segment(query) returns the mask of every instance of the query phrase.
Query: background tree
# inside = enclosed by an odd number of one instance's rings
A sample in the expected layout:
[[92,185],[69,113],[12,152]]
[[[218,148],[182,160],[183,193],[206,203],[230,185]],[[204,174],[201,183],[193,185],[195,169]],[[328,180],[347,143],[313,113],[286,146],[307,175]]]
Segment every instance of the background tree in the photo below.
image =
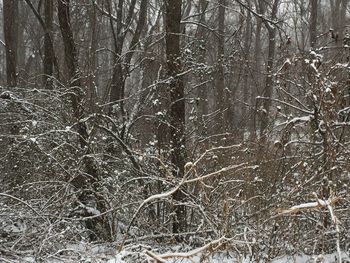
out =
[[[184,86],[181,74],[182,73],[180,43],[180,25],[181,19],[182,1],[178,0],[176,1],[165,1],[165,19],[166,41],[167,73],[169,78],[170,101],[169,118],[171,145],[171,161],[173,166],[172,170],[175,178],[181,178],[184,176],[185,158],[185,107]],[[173,232],[178,233],[184,231],[186,228],[186,207],[180,203],[184,201],[184,195],[181,189],[175,192],[174,197],[175,201],[179,203],[175,205],[176,217],[173,224]]]
[[17,39],[18,41],[18,1],[6,0],[3,3],[3,15],[4,23],[3,21],[4,34],[6,53],[6,68],[7,84],[9,87],[13,87],[17,85],[17,55],[18,49],[17,51],[18,44]]

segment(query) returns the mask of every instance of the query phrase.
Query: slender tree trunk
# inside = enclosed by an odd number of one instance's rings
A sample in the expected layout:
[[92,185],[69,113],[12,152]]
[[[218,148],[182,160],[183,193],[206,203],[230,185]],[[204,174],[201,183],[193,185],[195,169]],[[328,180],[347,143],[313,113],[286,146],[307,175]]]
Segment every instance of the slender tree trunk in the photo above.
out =
[[89,24],[91,29],[90,42],[90,46],[88,52],[88,76],[87,80],[88,92],[87,90],[88,98],[89,110],[93,112],[96,107],[96,102],[98,101],[98,97],[97,93],[96,84],[98,76],[97,77],[96,73],[98,62],[96,54],[96,51],[98,47],[99,31],[99,23],[96,11],[96,6],[92,5],[89,9]]
[[219,128],[219,132],[225,132],[227,128],[227,120],[225,120],[225,116],[224,111],[227,110],[227,106],[225,97],[230,94],[225,94],[225,87],[224,64],[225,40],[225,20],[226,0],[219,0],[218,5],[219,5],[218,10],[218,26],[217,59],[216,85],[216,92],[215,96],[216,106],[216,110],[219,111],[219,117],[217,120],[217,127]]
[[44,54],[43,69],[44,75],[43,80],[45,87],[51,89],[52,87],[52,78],[54,66],[56,70],[57,78],[59,78],[59,68],[57,59],[55,55],[53,43],[53,32],[52,34],[53,26],[53,0],[45,0],[44,7],[44,19],[40,14],[41,1],[39,4],[38,10],[35,8],[30,0],[25,0],[25,1],[32,11],[44,31]]
[[[81,106],[82,95],[80,90],[81,86],[81,76],[78,64],[78,55],[71,28],[70,17],[70,0],[58,0],[58,13],[60,28],[63,40],[64,47],[65,61],[65,65],[67,69],[69,82],[69,86],[77,88],[74,95],[72,95],[72,105],[74,112],[74,116],[76,120],[80,120],[83,114],[82,104]],[[88,136],[86,128],[84,124],[80,123],[78,125],[78,131],[80,135],[80,143],[82,147],[86,147],[86,140]]]
[[338,26],[339,11],[340,4],[340,0],[330,0],[331,17],[332,27],[334,35],[334,37],[337,32],[338,28]]
[[[125,115],[124,110],[124,91],[125,81],[126,75],[124,69],[123,71],[122,51],[125,38],[125,33],[123,33],[124,26],[123,25],[124,8],[125,2],[124,0],[119,0],[116,12],[117,21],[116,24],[116,29],[114,25],[114,21],[110,17],[110,22],[114,43],[114,54],[115,52],[114,61],[114,65],[112,77],[111,81],[110,94],[110,101],[118,103],[115,105],[119,105],[119,109],[114,112],[113,108],[111,108],[111,113],[120,112],[123,117]],[[107,1],[110,15],[112,13],[112,1]],[[135,1],[132,1],[133,4]]]
[[[260,86],[261,80],[261,41],[262,23],[263,23],[262,19],[257,17],[256,20],[257,20],[256,27],[255,39],[254,52],[254,57],[256,60],[254,67],[255,81],[255,85],[251,87],[251,116],[252,114],[250,129],[250,138],[251,140],[255,140],[257,135],[257,126],[258,128],[257,121],[257,106],[258,104],[256,98],[259,95],[261,95],[261,84]],[[260,11],[259,5],[257,5],[260,14],[264,14]]]
[[[122,9],[124,1],[119,1],[118,6],[117,12],[119,16],[117,14],[117,27],[115,32],[113,25],[113,21],[110,21],[114,40],[115,52],[116,55],[115,60],[115,64],[112,77],[111,83],[110,102],[118,102],[119,108],[118,110],[121,114],[122,119],[124,126],[126,121],[126,115],[124,107],[125,87],[126,78],[129,73],[129,66],[131,62],[134,52],[138,45],[143,28],[146,23],[147,13],[147,0],[141,0],[140,6],[140,10],[135,31],[129,45],[128,50],[123,60],[122,56],[122,52],[126,36],[127,31],[124,27],[121,19],[122,15],[122,11],[119,9]],[[129,7],[126,18],[124,23],[128,26],[131,22],[136,3],[136,1],[132,0]],[[123,139],[124,133],[125,126],[123,129],[120,134]],[[122,28],[125,32],[122,34]]]
[[[263,97],[266,99],[263,99],[263,111],[261,112],[260,135],[264,142],[266,139],[265,132],[268,126],[269,120],[269,116],[271,103],[271,99],[273,92],[273,79],[272,72],[274,64],[275,57],[276,37],[276,29],[275,25],[270,25],[268,21],[265,21],[265,25],[267,29],[268,33],[268,54],[266,68],[266,72],[265,85],[263,93]],[[278,10],[279,0],[275,0],[272,7],[271,14],[271,20],[275,20],[277,15]]]
[[[68,71],[70,82],[70,86],[75,88],[75,94],[72,95],[72,105],[74,117],[77,123],[77,131],[79,135],[80,146],[82,150],[86,151],[86,154],[83,159],[86,172],[90,176],[88,177],[83,174],[80,175],[72,182],[74,186],[82,191],[78,200],[84,204],[88,204],[91,198],[95,199],[97,205],[97,209],[102,212],[106,210],[106,205],[101,197],[96,192],[92,184],[94,181],[98,181],[98,171],[92,158],[87,156],[90,154],[90,149],[88,143],[88,137],[89,137],[85,123],[80,121],[84,113],[81,105],[83,98],[81,92],[81,75],[78,64],[78,55],[72,32],[70,20],[70,0],[58,0],[58,10],[59,22],[64,45],[65,55],[65,63]],[[110,229],[108,218],[104,217],[86,220],[86,227],[93,233],[89,236],[92,240],[96,239],[96,236],[101,237],[104,239],[109,239]],[[87,191],[87,189],[91,189],[91,191]]]
[[6,47],[6,64],[7,86],[12,87],[17,86],[17,56],[18,34],[18,0],[3,0],[3,7],[4,29],[4,36]]
[[[181,8],[182,0],[165,0],[166,10],[165,16],[166,38],[166,51],[168,76],[170,81],[170,95],[171,103],[169,115],[170,115],[171,149],[171,159],[173,166],[173,170],[174,176],[181,178],[184,176],[185,154],[185,111],[184,88],[183,81],[179,73],[181,73],[180,48],[180,35]],[[184,231],[186,228],[186,211],[185,206],[177,204],[175,208],[176,217],[173,224],[173,232],[178,233]],[[182,202],[184,199],[184,193],[180,190],[173,195],[176,202]]]
[[348,5],[349,0],[342,0],[341,3],[340,9],[340,13],[338,25],[339,25],[338,32],[338,38],[342,41],[344,37],[345,26],[346,22],[346,12]]
[[[246,27],[244,41],[243,49],[244,51],[244,56],[246,63],[245,71],[244,75],[243,84],[243,100],[248,106],[249,104],[248,98],[249,94],[249,84],[252,84],[249,80],[250,75],[250,71],[248,67],[248,63],[250,62],[251,55],[250,57],[250,52],[252,33],[252,17],[251,12],[247,11],[246,23]],[[244,129],[243,132],[244,133],[246,128],[249,124],[249,120],[250,118],[246,115],[249,114],[249,116],[251,112],[244,104],[242,111],[241,118],[242,128]],[[258,60],[258,57],[254,59]]]
[[59,21],[61,32],[63,38],[64,48],[65,59],[68,75],[69,73],[69,81],[71,86],[81,87],[81,79],[80,72],[78,66],[78,56],[76,46],[74,42],[73,33],[71,29],[70,16],[70,10],[69,6],[70,4],[70,0],[58,0],[58,13]]
[[[75,120],[79,123],[78,126],[79,139],[81,148],[84,148],[88,146],[87,143],[88,135],[86,127],[84,123],[80,123],[79,120],[82,118],[83,112],[80,104],[82,99],[79,89],[81,88],[81,79],[79,70],[78,65],[78,55],[76,49],[70,24],[70,0],[58,0],[58,13],[60,28],[63,40],[64,48],[65,61],[65,65],[67,69],[69,81],[69,86],[74,87],[79,91],[74,93],[71,97],[73,112]],[[80,177],[74,183],[77,188],[82,188],[87,184],[86,178]]]
[[[201,25],[197,27],[196,35],[195,35],[198,42],[198,62],[204,65],[206,61],[207,47],[205,36],[206,31],[204,26],[206,22],[205,15],[208,5],[208,1],[204,0],[199,0],[199,9],[200,15],[199,22]],[[197,91],[197,95],[199,99],[197,103],[197,118],[198,126],[197,124],[198,134],[201,137],[207,135],[207,128],[205,124],[205,120],[204,115],[208,114],[208,88],[206,84],[204,84],[199,87]],[[206,78],[200,75],[197,78],[198,83],[202,82]]]
[[318,0],[310,0],[310,26],[309,30],[310,34],[310,45],[311,49],[314,49],[316,47],[317,41],[317,25],[318,7]]
[[301,32],[301,44],[300,48],[303,53],[305,51],[308,44],[307,41],[308,24],[306,21],[307,8],[307,4],[302,0],[300,4],[300,8],[301,24],[302,29]]
[[25,4],[21,1],[19,1],[18,6],[18,23],[17,54],[16,64],[17,68],[17,85],[22,86],[24,86],[26,79],[29,74],[30,73],[25,71],[26,59],[26,52],[27,44],[25,40],[26,40],[26,26],[28,22],[29,15],[30,15],[29,11],[25,8]]
[[52,87],[52,80],[54,61],[54,53],[52,43],[51,41],[53,25],[53,0],[45,0],[44,2],[45,22],[45,26],[46,28],[44,36],[44,60],[43,64],[44,70],[44,84],[46,88],[51,89]]

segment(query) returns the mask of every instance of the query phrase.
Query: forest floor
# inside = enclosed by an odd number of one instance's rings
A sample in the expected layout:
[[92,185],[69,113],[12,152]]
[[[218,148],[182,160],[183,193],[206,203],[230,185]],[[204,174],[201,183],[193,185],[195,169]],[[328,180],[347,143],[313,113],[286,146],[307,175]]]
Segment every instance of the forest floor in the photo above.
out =
[[[25,251],[21,252],[22,255],[17,254],[16,256],[6,253],[0,248],[0,262],[8,263],[32,263],[36,262],[59,263],[74,263],[78,262],[101,263],[127,263],[158,262],[153,258],[147,256],[147,251],[151,251],[153,255],[168,253],[176,253],[187,254],[180,252],[192,250],[183,246],[174,246],[166,248],[154,247],[142,244],[132,245],[127,245],[122,251],[118,252],[115,245],[107,244],[103,245],[99,244],[83,243],[72,245],[66,245],[66,248],[59,250],[52,255],[48,255],[44,258],[37,258],[33,255],[33,251]],[[164,263],[202,263],[206,262],[213,263],[242,263],[257,262],[257,261],[243,256],[239,257],[226,251],[213,253],[196,255],[186,258],[171,258],[158,261]],[[291,262],[296,263],[332,263],[338,262],[336,253],[333,254],[309,256],[311,255],[282,256],[271,260],[265,260],[260,262],[283,263]],[[342,259],[343,263],[348,263],[350,259],[348,255],[343,252]]]

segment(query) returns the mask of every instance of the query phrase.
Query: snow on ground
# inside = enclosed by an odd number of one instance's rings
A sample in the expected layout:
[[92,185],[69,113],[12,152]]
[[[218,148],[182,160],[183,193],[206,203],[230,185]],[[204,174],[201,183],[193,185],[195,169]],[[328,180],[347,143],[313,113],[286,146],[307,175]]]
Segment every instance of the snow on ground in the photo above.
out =
[[[87,244],[73,245],[68,245],[66,249],[62,250],[46,259],[37,260],[33,257],[29,256],[14,260],[1,258],[1,253],[0,256],[0,262],[9,262],[13,263],[17,262],[26,263],[44,262],[51,263],[71,263],[75,262],[100,263],[135,263],[142,262],[152,263],[156,261],[146,256],[144,252],[151,248],[147,246],[140,245],[134,246],[130,249],[128,247],[124,250],[120,252],[114,252],[116,249],[109,246],[93,245],[85,243]],[[257,261],[246,258],[234,256],[232,253],[226,252],[218,252],[203,259],[199,255],[186,259],[169,259],[162,261],[166,263],[198,263],[202,262],[215,263],[252,263]],[[332,254],[314,256],[302,255],[290,257],[286,256],[277,258],[271,261],[271,263],[337,263],[337,253]],[[343,263],[350,262],[347,254],[343,253],[342,257]],[[174,251],[173,247],[170,251]],[[175,250],[179,250],[176,247]]]

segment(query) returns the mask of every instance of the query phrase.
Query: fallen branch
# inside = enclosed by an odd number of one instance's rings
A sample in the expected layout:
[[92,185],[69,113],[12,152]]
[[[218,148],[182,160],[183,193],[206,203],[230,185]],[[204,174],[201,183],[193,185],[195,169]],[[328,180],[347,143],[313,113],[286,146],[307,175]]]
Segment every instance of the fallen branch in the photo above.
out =
[[188,259],[197,255],[202,252],[208,251],[213,252],[215,251],[225,243],[231,240],[224,237],[220,237],[222,238],[213,241],[199,248],[191,250],[187,252],[176,252],[157,255],[152,252],[148,250],[144,252],[147,256],[155,260],[155,263],[161,263],[166,262],[166,259],[174,258],[183,259]]
[[310,202],[297,205],[296,205],[292,207],[281,211],[278,215],[293,214],[298,213],[305,210],[314,209],[326,209],[333,205],[337,203],[340,199],[339,197],[332,197],[327,200],[318,199],[314,202]]

